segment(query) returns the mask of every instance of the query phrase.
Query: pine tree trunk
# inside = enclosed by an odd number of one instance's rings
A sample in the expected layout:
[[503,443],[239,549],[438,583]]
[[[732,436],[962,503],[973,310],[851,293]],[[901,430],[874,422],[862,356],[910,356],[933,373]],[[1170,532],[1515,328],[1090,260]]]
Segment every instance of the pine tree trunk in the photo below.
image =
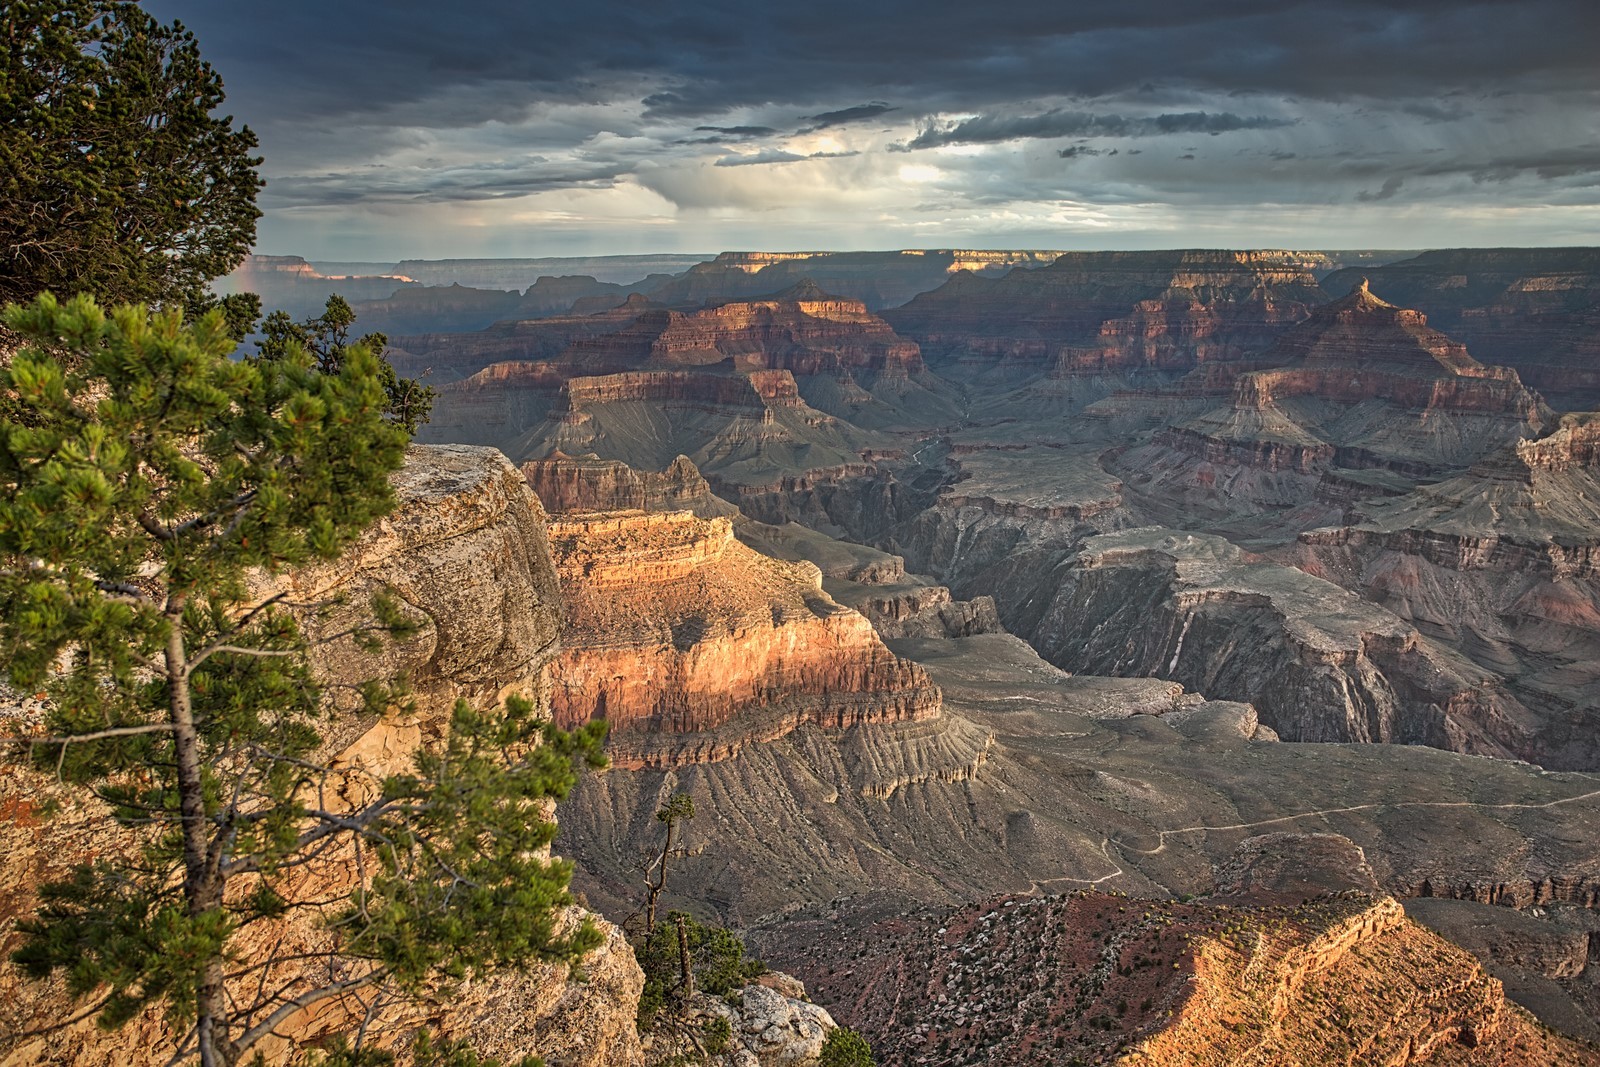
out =
[[685,918],[681,913],[676,916],[676,928],[679,951],[681,996],[686,1000],[694,995],[694,981],[692,964],[689,950]]
[[[176,755],[185,872],[184,893],[190,916],[197,918],[221,906],[221,876],[208,865],[209,843],[198,732],[194,721],[182,624],[185,597],[170,596],[165,613],[170,627],[165,655],[170,714]],[[217,957],[206,963],[198,990],[196,1028],[202,1067],[225,1067],[233,1061],[229,1042],[222,960]]]

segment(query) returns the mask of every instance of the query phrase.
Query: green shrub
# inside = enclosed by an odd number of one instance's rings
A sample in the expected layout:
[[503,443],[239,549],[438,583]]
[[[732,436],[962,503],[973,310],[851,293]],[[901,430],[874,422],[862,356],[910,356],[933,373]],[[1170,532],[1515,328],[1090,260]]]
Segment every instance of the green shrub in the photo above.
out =
[[731,1023],[727,1018],[719,1016],[707,1020],[703,1026],[705,1051],[710,1055],[715,1056],[720,1055],[727,1051],[732,1035]]
[[857,1032],[850,1028],[841,1026],[829,1032],[823,1046],[819,1061],[819,1067],[876,1067],[869,1042]]

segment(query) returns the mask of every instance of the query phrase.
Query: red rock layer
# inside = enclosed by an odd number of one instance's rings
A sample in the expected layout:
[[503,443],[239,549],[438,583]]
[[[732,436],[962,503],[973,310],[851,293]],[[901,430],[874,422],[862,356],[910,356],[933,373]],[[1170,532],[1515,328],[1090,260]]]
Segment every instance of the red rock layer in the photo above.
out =
[[[1231,406],[1159,433],[1153,447],[1185,454],[1201,464],[1316,475],[1331,465],[1380,466],[1422,472],[1480,458],[1486,450],[1538,432],[1552,416],[1538,395],[1525,388],[1513,369],[1480,365],[1461,344],[1428,327],[1422,314],[1388,304],[1372,294],[1363,279],[1348,296],[1318,309],[1311,318],[1288,331],[1270,350],[1245,364],[1218,367],[1185,381],[1185,395],[1232,385]],[[1408,426],[1405,437],[1395,437],[1381,455],[1366,447],[1337,421],[1340,414],[1367,402],[1381,402],[1416,414],[1388,420],[1387,432]],[[1470,429],[1441,434],[1440,427],[1459,417],[1479,417]],[[1151,469],[1162,467],[1160,458],[1139,454],[1131,458]],[[1202,469],[1176,474],[1178,480],[1210,477],[1212,472]],[[1357,420],[1356,434],[1372,434],[1375,427]],[[1395,441],[1416,451],[1401,455]],[[1302,397],[1312,406],[1289,406]],[[1447,439],[1453,452],[1441,451]]]
[[563,650],[552,672],[554,716],[565,726],[605,717],[611,724],[613,761],[625,768],[724,758],[750,742],[780,737],[804,721],[830,727],[924,719],[939,714],[940,695],[920,668],[889,653],[864,617],[836,603],[822,590],[820,572],[809,563],[787,563],[763,556],[735,541],[728,519],[699,520],[688,513],[624,512],[569,516],[552,521],[550,533],[568,617]]
[[[735,408],[746,409],[758,413],[767,406],[757,383],[747,376],[725,376],[685,371],[633,371],[621,373],[572,378],[565,384],[569,406],[575,410],[587,406],[629,401],[643,401],[690,405],[718,411]],[[785,391],[771,383],[767,383],[767,391],[781,394]],[[789,392],[796,397],[791,378]]]
[[834,297],[807,283],[770,299],[731,303],[689,314],[668,312],[650,346],[647,359],[654,364],[674,366],[714,364],[730,358],[740,370],[787,369],[800,376],[854,369],[886,370],[903,373],[922,369],[919,347],[898,337],[885,321],[868,312],[863,302]]

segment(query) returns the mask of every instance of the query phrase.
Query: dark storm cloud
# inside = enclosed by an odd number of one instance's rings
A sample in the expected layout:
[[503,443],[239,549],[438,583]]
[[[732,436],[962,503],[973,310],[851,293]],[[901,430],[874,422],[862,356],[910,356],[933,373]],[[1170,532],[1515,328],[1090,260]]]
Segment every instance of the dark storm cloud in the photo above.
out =
[[852,157],[861,154],[855,151],[839,152],[818,152],[803,154],[777,150],[770,150],[750,155],[742,155],[726,156],[717,160],[715,165],[719,167],[730,167],[800,162],[809,160]]
[[543,101],[642,100],[655,115],[715,115],[746,106],[811,104],[816,121],[888,105],[859,105],[861,99],[914,100],[927,111],[969,109],[1048,95],[1106,95],[1146,85],[1342,98],[1352,95],[1428,99],[1449,88],[1600,83],[1591,47],[1600,34],[1600,7],[1587,0],[1346,0],[1334,6],[1307,0],[1245,0],[1220,6],[1186,0],[1018,0],[1001,8],[967,2],[822,0],[807,5],[701,0],[665,6],[610,2],[558,6],[495,0],[473,5],[470,17],[447,17],[433,0],[349,0],[340,4],[280,0],[256,13],[195,0],[148,0],[158,16],[182,16],[198,30],[207,55],[227,75],[231,91],[258,111],[310,121],[333,121],[451,97],[454,89],[491,86],[492,92],[425,108],[424,120],[453,123],[505,119]]
[[1385,180],[1379,190],[1375,192],[1364,190],[1357,193],[1356,200],[1360,202],[1377,202],[1393,198],[1403,186],[1404,179],[1399,177],[1392,177]]
[[338,172],[313,176],[286,176],[269,179],[260,199],[264,208],[393,201],[430,202],[504,199],[552,189],[607,185],[625,170],[621,165],[607,162],[568,164],[534,159],[510,163],[496,162],[444,168],[386,168],[382,173]]
[[900,109],[883,102],[874,102],[869,104],[856,106],[803,117],[803,121],[811,123],[797,131],[800,135],[875,118]]
[[695,132],[707,132],[725,135],[729,137],[747,138],[769,136],[777,132],[774,128],[766,126],[740,126],[724,127],[705,125],[695,127]]
[[1057,110],[1029,115],[984,115],[958,122],[925,127],[913,140],[893,147],[898,150],[914,150],[961,144],[987,144],[1023,139],[1078,137],[1142,137],[1179,133],[1205,133],[1215,135],[1231,131],[1271,129],[1293,125],[1294,120],[1263,116],[1243,117],[1230,113],[1211,114],[1204,112],[1170,113],[1144,117]]

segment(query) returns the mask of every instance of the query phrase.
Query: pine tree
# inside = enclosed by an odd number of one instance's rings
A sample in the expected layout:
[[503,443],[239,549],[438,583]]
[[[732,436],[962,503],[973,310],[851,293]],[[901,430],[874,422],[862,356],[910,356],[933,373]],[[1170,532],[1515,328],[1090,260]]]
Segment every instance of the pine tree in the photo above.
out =
[[[137,301],[196,309],[209,303],[205,283],[232,270],[252,247],[258,215],[256,137],[247,127],[234,129],[231,117],[213,115],[224,99],[221,78],[201,57],[194,37],[179,24],[163,25],[132,0],[75,3],[70,0],[9,0],[0,7],[0,232],[0,301],[28,299],[41,292],[88,293],[105,302]],[[249,313],[244,301],[228,301],[236,325]]]
[[[414,770],[371,783],[363,802],[336,804],[317,724],[329,711],[296,616],[317,608],[255,593],[252,576],[335,556],[394,503],[388,477],[401,463],[408,434],[389,419],[377,358],[361,344],[346,347],[337,370],[324,371],[296,344],[275,359],[238,361],[220,310],[186,326],[178,312],[120,306],[108,315],[85,297],[62,305],[47,295],[0,316],[25,343],[0,378],[20,417],[0,420],[0,653],[14,686],[51,695],[48,735],[17,745],[40,767],[94,792],[138,847],[127,860],[105,857],[40,890],[40,906],[12,959],[34,977],[63,973],[73,994],[93,998],[102,1024],[119,1026],[153,1005],[165,1005],[180,1051],[209,1067],[236,1064],[281,1021],[331,996],[413,994],[431,983],[535,960],[570,961],[599,941],[591,925],[560,934],[554,912],[568,902],[569,864],[547,857],[554,831],[545,807],[572,787],[581,764],[599,765],[602,727],[566,735],[538,719],[525,699],[486,712],[458,703],[445,744],[417,755]],[[305,875],[332,856],[349,857],[361,873],[342,908],[325,909],[325,946],[316,959],[238,958],[230,949],[240,932],[305,906]],[[378,597],[371,621],[337,636],[369,645],[410,628],[393,602]],[[403,701],[401,689],[376,681],[360,687],[368,714]]]

